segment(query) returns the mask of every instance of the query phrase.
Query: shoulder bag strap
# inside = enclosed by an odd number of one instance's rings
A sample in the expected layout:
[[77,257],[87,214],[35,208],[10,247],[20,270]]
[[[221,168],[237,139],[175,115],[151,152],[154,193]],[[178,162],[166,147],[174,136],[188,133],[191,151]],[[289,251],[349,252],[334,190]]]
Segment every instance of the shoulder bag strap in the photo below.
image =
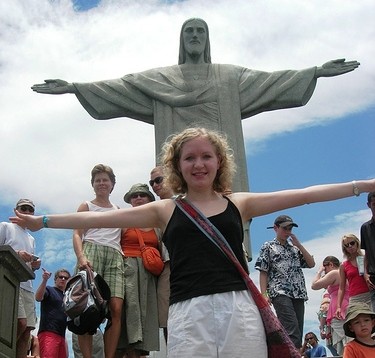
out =
[[141,233],[139,229],[135,228],[134,229],[138,237],[138,239],[140,246],[141,252],[142,250],[142,248],[145,247],[144,241]]

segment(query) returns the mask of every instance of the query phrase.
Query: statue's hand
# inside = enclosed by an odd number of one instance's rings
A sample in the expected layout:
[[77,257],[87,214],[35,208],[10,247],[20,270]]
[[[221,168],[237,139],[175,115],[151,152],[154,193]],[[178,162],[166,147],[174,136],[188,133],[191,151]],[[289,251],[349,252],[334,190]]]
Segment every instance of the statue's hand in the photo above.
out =
[[338,59],[329,61],[325,63],[320,67],[317,68],[316,73],[316,77],[330,77],[340,75],[355,70],[358,66],[359,68],[360,63],[356,61],[348,61],[346,62],[344,58],[342,59]]
[[74,92],[74,86],[66,81],[59,79],[47,79],[44,83],[40,84],[36,84],[31,87],[32,90],[39,93],[50,94],[61,94],[70,93]]

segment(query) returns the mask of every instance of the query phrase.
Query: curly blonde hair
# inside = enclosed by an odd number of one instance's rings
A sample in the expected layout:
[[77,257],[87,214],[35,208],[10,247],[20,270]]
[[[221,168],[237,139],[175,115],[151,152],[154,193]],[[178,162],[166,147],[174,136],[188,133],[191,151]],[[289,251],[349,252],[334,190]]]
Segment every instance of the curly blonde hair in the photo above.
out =
[[200,137],[208,139],[215,149],[220,161],[220,165],[213,183],[213,189],[220,193],[224,193],[230,191],[232,185],[232,181],[235,170],[235,166],[233,152],[228,143],[226,136],[216,131],[203,128],[188,128],[180,133],[172,136],[164,144],[162,150],[162,159],[164,171],[167,183],[175,194],[187,193],[187,184],[183,177],[179,168],[179,162],[183,145],[187,142]]
[[[343,254],[348,260],[353,259],[358,256],[363,256],[360,245],[360,241],[356,235],[352,234],[345,234],[341,239],[341,245]],[[355,241],[357,246],[357,249],[355,253],[351,254],[348,253],[346,249],[347,249],[344,245],[344,241],[347,239],[351,239],[351,241]]]

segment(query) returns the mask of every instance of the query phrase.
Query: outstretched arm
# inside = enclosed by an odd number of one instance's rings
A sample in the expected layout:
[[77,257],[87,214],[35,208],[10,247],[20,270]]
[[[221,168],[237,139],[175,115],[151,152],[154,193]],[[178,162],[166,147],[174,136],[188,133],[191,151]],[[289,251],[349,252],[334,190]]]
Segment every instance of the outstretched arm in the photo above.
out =
[[38,93],[49,94],[55,94],[76,93],[75,88],[73,84],[63,80],[59,79],[47,79],[44,83],[40,84],[36,84],[31,87],[32,90]]
[[296,207],[307,204],[327,201],[331,201],[356,195],[360,193],[375,191],[375,179],[369,180],[362,180],[354,182],[331,184],[317,185],[299,189],[286,190],[264,193],[235,193],[229,196],[239,209],[242,216],[243,221],[247,221],[255,217],[294,207]]
[[325,63],[321,66],[317,68],[315,75],[316,78],[323,77],[331,77],[341,75],[354,70],[358,67],[359,67],[360,63],[356,61],[346,61],[343,57],[342,59],[338,59],[329,61]]
[[153,202],[137,207],[128,208],[104,212],[93,212],[85,211],[68,214],[52,215],[45,216],[25,215],[15,209],[16,216],[9,218],[11,222],[18,224],[22,224],[30,230],[35,231],[39,230],[44,227],[49,228],[87,229],[90,228],[113,228],[136,227],[142,228],[153,227],[158,227],[163,231],[175,207],[174,201],[170,199],[166,199]]

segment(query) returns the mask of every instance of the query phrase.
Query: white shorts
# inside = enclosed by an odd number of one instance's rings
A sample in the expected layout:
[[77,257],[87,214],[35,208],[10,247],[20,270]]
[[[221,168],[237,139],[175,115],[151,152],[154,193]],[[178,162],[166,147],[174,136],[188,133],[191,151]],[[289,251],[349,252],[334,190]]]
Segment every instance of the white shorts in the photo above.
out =
[[233,291],[229,292],[197,297],[171,305],[169,310],[168,325],[168,358],[189,358],[193,357],[208,358],[243,358],[248,357],[267,358],[267,347],[264,329],[261,317],[257,307],[248,291]]

